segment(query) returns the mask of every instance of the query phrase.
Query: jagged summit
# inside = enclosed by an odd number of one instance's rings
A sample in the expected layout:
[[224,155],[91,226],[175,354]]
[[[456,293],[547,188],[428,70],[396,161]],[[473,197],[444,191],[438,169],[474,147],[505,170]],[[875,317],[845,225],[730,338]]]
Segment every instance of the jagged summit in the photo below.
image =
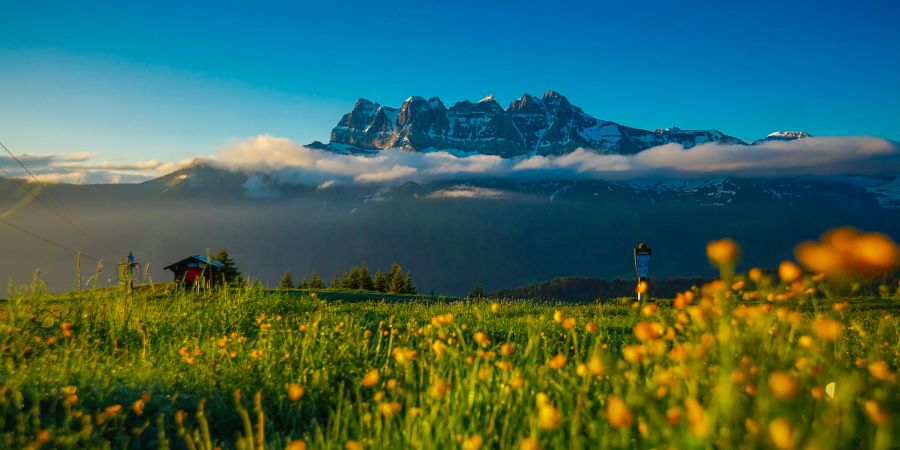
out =
[[597,119],[587,114],[561,94],[551,90],[538,97],[525,93],[504,109],[491,94],[474,103],[468,100],[460,101],[447,108],[438,97],[425,98],[417,96],[408,97],[398,109],[381,105],[366,99],[359,99],[350,113],[344,115],[332,132],[329,146],[341,151],[369,152],[396,147],[411,151],[453,150],[511,157],[530,155],[556,155],[568,153],[578,148],[588,148],[605,153],[630,154],[655,146],[673,142],[680,144],[687,148],[708,142],[746,144],[741,140],[715,130],[683,130],[676,127],[652,131],[624,126],[614,122]]

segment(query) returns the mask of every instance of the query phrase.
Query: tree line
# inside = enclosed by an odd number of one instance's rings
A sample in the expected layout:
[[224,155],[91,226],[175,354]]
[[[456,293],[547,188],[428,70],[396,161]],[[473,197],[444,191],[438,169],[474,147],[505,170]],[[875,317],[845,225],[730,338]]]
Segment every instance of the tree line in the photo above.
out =
[[[388,271],[378,270],[372,275],[366,263],[362,264],[343,271],[339,276],[336,272],[332,278],[330,287],[338,289],[354,289],[388,293],[413,294],[417,293],[410,271],[406,271],[397,263],[393,263]],[[295,288],[308,289],[326,289],[325,283],[313,272],[308,280],[305,278],[295,284],[293,276],[290,272],[285,272],[279,284],[279,289],[291,289]]]

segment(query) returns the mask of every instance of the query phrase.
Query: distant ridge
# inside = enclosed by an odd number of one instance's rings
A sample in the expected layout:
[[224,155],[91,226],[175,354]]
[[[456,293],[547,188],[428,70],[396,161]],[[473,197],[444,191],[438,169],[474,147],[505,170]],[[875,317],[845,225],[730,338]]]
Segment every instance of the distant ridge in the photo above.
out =
[[[633,296],[635,287],[635,281],[630,279],[605,279],[581,277],[559,277],[548,281],[511,288],[492,291],[488,295],[492,297],[503,298],[530,299],[545,301],[551,301],[555,300],[579,302],[590,302],[598,299],[603,300]],[[683,277],[679,278],[650,278],[650,297],[673,298],[677,293],[690,289],[695,286],[699,287],[713,279],[698,277]]]
[[[441,150],[511,157],[537,155],[562,155],[581,147],[611,154],[633,154],[649,148],[669,143],[676,143],[688,148],[708,142],[743,145],[748,143],[716,130],[686,130],[676,127],[647,130],[625,126],[611,121],[597,119],[570,103],[566,97],[551,90],[539,98],[526,93],[503,108],[492,94],[475,103],[465,100],[448,107],[437,97],[427,99],[417,96],[408,97],[399,108],[387,106],[360,97],[350,113],[345,114],[333,129],[328,144],[313,142],[311,146],[343,153],[369,153],[391,148],[400,148],[408,151],[423,152]],[[766,138],[784,140],[808,137],[804,132],[778,132]]]

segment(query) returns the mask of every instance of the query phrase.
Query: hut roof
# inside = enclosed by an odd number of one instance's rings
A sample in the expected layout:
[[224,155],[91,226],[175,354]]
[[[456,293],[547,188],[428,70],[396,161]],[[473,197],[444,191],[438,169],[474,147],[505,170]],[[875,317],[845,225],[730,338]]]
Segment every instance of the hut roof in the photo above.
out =
[[206,256],[202,255],[195,255],[183,259],[170,265],[163,268],[163,270],[173,270],[175,267],[194,260],[214,267],[220,269],[224,267],[224,264],[215,260],[211,259]]

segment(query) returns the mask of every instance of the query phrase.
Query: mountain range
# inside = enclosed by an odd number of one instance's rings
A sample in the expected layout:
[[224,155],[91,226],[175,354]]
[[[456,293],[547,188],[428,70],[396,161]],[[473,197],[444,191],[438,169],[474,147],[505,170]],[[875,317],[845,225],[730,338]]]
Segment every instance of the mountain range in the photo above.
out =
[[[504,109],[492,95],[477,102],[461,101],[448,108],[437,96],[427,99],[417,96],[408,97],[398,109],[361,98],[355,104],[352,111],[344,115],[332,131],[329,144],[314,142],[310,146],[345,153],[367,153],[392,148],[421,152],[441,150],[511,157],[539,155],[561,155],[579,148],[588,148],[602,153],[633,154],[652,147],[675,142],[687,148],[709,142],[746,145],[744,141],[716,130],[685,130],[675,127],[649,131],[595,118],[569,102],[565,96],[550,90],[541,97],[525,94],[511,103]],[[756,142],[771,140],[787,140],[808,137],[806,132],[776,132]]]

